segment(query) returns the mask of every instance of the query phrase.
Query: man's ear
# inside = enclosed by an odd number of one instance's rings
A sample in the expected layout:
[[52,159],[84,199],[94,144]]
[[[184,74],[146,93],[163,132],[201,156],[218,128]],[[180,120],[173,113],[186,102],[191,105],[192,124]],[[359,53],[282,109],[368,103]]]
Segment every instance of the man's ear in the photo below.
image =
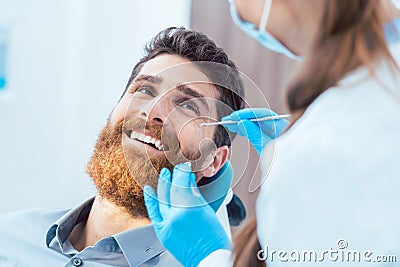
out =
[[229,155],[229,148],[226,146],[221,146],[216,149],[214,158],[210,165],[200,172],[202,176],[207,177],[211,177],[213,176],[220,170],[227,160]]

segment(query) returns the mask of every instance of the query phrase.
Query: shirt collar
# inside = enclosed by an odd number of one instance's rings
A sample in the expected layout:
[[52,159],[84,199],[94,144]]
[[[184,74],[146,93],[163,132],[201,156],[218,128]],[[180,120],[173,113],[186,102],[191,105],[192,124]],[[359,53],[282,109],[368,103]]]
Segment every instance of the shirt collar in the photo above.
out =
[[119,245],[128,262],[130,266],[137,266],[157,256],[166,251],[164,247],[161,244],[156,236],[152,225],[149,225],[129,230],[120,233],[113,236]]
[[[167,250],[163,247],[156,236],[152,225],[145,226],[129,230],[116,234],[106,239],[114,239],[124,255],[130,266],[137,266],[161,254]],[[52,224],[47,232],[46,239],[46,244],[48,248],[52,240],[56,237],[61,250],[63,250],[63,245],[67,239],[74,227],[80,222],[87,219],[94,201],[94,196],[66,213],[62,217]]]
[[46,245],[49,247],[51,241],[56,237],[61,247],[67,239],[74,227],[80,222],[85,219],[87,219],[92,206],[94,201],[94,197],[92,197],[66,213],[62,217],[52,224],[47,232],[46,239]]

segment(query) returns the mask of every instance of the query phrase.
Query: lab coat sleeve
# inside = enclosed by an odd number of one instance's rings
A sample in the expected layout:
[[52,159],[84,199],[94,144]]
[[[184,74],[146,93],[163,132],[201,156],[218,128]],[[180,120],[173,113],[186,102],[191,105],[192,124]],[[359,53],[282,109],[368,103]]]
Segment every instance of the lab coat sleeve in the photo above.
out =
[[209,255],[203,260],[202,260],[198,266],[199,267],[229,267],[233,266],[232,253],[230,250],[220,249],[213,252]]

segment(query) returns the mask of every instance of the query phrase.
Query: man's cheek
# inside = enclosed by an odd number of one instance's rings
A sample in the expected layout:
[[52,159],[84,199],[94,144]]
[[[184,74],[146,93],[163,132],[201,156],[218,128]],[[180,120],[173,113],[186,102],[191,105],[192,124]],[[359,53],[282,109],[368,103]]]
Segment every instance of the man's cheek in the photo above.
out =
[[180,123],[176,125],[177,131],[178,129],[177,134],[179,140],[182,145],[184,144],[187,146],[193,146],[193,144],[199,144],[199,143],[202,138],[200,131],[200,127],[201,121],[198,119],[193,118],[195,119],[191,119],[179,122]]
[[215,152],[217,148],[213,140],[209,139],[210,138],[205,138],[196,143],[189,147],[181,152],[184,154],[188,161],[190,161],[192,165],[192,169],[194,172],[198,172],[202,171],[210,165],[214,161]]
[[136,107],[140,106],[139,105],[139,104],[131,98],[130,98],[125,95],[117,104],[114,108],[111,114],[110,119],[111,124],[113,125],[126,118],[124,117],[126,116],[130,117],[129,116],[132,112],[136,112],[135,106]]
[[196,131],[188,126],[183,128],[178,136],[179,144],[180,142],[180,147],[182,152],[186,151],[190,151],[195,152],[199,151],[199,146],[201,139],[201,137],[199,131]]
[[122,120],[123,116],[123,112],[122,107],[118,104],[114,109],[112,112],[110,117],[110,121],[111,125],[115,125],[118,121]]

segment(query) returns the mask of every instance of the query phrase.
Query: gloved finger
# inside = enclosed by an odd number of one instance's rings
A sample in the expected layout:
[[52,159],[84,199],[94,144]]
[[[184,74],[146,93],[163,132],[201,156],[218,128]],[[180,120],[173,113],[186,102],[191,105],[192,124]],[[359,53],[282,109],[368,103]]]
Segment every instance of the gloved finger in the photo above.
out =
[[270,138],[274,139],[278,137],[287,126],[289,123],[287,120],[283,119],[276,119],[278,120],[269,121],[265,121],[259,122],[260,128],[264,134],[269,136]]
[[171,175],[170,172],[167,168],[163,168],[160,173],[158,181],[157,192],[158,199],[160,203],[160,210],[163,215],[166,211],[167,211],[170,206],[170,194],[171,184],[170,179]]
[[175,207],[195,207],[204,205],[208,204],[201,194],[201,193],[197,186],[195,174],[191,172],[191,166],[189,162],[175,166],[173,174],[171,192],[171,205],[172,209]]
[[159,203],[157,199],[157,197],[154,191],[151,187],[152,186],[145,185],[144,188],[144,199],[149,218],[152,222],[153,223],[161,223],[163,220],[162,216],[160,213],[159,207]]
[[190,182],[194,180],[195,182],[195,176],[192,172],[191,167],[191,163],[189,162],[184,162],[186,163],[179,164],[175,166],[173,171],[172,180],[171,182],[174,190],[185,189],[191,188],[190,187]]
[[266,108],[246,108],[248,109],[244,109],[236,111],[236,115],[241,119],[262,118],[263,117],[278,115],[275,112],[270,109]]
[[260,155],[263,148],[263,136],[260,129],[256,124],[252,122],[247,120],[244,120],[237,124],[240,129],[239,133],[243,133],[243,135],[247,137],[249,141],[254,147],[258,153]]
[[226,116],[221,119],[221,121],[236,121],[240,120],[239,116],[237,116],[237,111],[232,112],[231,114]]
[[251,119],[277,115],[276,113],[269,109],[265,108],[245,108],[247,109],[243,109],[235,111],[229,115],[223,118],[222,120],[236,120]]
[[275,120],[271,120],[269,121],[265,121],[257,122],[259,126],[259,127],[263,134],[268,136],[272,138],[276,138],[274,137],[278,134],[276,134],[276,122]]
[[254,143],[253,142],[253,140],[257,140],[257,139],[261,138],[261,130],[258,125],[257,123],[249,121],[250,120],[241,120],[237,125],[238,129],[238,133],[240,136],[244,136],[248,138],[250,142]]
[[221,121],[229,121],[227,120],[235,121],[239,121],[243,119],[248,119],[257,117],[255,116],[257,115],[253,113],[251,108],[247,108],[245,109],[237,110],[233,112],[229,115],[222,118]]

